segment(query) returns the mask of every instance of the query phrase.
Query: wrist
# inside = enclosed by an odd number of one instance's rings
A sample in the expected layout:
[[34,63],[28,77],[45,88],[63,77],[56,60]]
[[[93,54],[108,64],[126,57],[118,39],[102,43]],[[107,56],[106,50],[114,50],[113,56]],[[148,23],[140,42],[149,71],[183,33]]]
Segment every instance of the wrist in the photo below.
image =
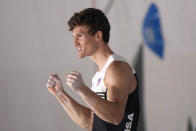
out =
[[60,96],[63,95],[63,92],[57,92],[56,96]]
[[80,87],[76,92],[79,94],[83,94],[88,87],[85,85],[84,85]]
[[62,91],[58,91],[56,94],[56,97],[60,97],[61,96],[66,93],[65,92],[64,90],[60,90]]

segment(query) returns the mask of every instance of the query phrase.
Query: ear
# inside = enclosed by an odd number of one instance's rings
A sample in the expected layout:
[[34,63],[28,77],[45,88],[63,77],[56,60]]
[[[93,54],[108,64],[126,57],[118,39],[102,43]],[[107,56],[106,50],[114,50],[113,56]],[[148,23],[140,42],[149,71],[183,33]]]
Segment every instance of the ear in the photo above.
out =
[[95,35],[95,37],[97,42],[102,40],[102,34],[103,36],[102,31],[97,31]]

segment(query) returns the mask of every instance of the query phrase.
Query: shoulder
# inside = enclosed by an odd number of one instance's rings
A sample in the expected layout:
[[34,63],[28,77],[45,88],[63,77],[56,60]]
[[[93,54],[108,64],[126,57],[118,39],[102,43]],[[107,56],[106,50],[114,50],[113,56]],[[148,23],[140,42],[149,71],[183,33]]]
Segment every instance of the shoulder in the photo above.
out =
[[112,76],[115,77],[115,76],[118,77],[120,75],[124,75],[122,76],[126,75],[125,76],[133,74],[133,72],[131,68],[128,63],[121,61],[116,61],[112,62],[106,71],[106,75]]
[[[126,87],[130,87],[134,88],[135,86],[136,80],[134,75],[132,69],[128,63],[121,61],[116,61],[112,62],[106,71],[105,77],[105,81],[109,87],[114,86]],[[130,86],[134,84],[134,87]]]

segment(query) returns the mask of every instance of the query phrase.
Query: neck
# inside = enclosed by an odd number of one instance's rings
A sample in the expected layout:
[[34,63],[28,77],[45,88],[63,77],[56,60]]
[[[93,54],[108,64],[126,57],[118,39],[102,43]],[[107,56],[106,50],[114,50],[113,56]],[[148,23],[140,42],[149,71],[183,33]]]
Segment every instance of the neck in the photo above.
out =
[[109,46],[105,44],[101,45],[103,46],[100,46],[98,50],[92,55],[90,57],[95,63],[98,67],[98,71],[101,71],[110,55],[113,53]]

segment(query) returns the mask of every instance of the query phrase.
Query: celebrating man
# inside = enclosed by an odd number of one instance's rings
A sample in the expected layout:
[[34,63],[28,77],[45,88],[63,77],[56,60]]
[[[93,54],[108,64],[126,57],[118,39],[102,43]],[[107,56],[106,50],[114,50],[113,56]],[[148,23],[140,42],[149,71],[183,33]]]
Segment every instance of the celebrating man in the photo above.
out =
[[136,77],[136,73],[134,69],[128,64],[124,58],[114,53],[110,48],[108,44],[110,35],[110,24],[106,16],[101,10],[93,8],[88,8],[76,13],[72,16],[68,22],[71,31],[74,39],[74,45],[77,49],[78,57],[80,59],[84,57],[89,56],[90,58],[98,67],[97,71],[92,79],[92,85],[91,89],[87,87],[82,80],[82,76],[79,72],[75,71],[65,75],[66,80],[66,84],[74,91],[87,103],[89,107],[86,107],[78,103],[63,90],[63,85],[61,80],[57,74],[52,74],[48,80],[47,85],[49,92],[55,96],[61,103],[63,107],[70,117],[76,124],[85,129],[91,131],[136,131],[137,127],[139,112],[139,106],[138,83]]

